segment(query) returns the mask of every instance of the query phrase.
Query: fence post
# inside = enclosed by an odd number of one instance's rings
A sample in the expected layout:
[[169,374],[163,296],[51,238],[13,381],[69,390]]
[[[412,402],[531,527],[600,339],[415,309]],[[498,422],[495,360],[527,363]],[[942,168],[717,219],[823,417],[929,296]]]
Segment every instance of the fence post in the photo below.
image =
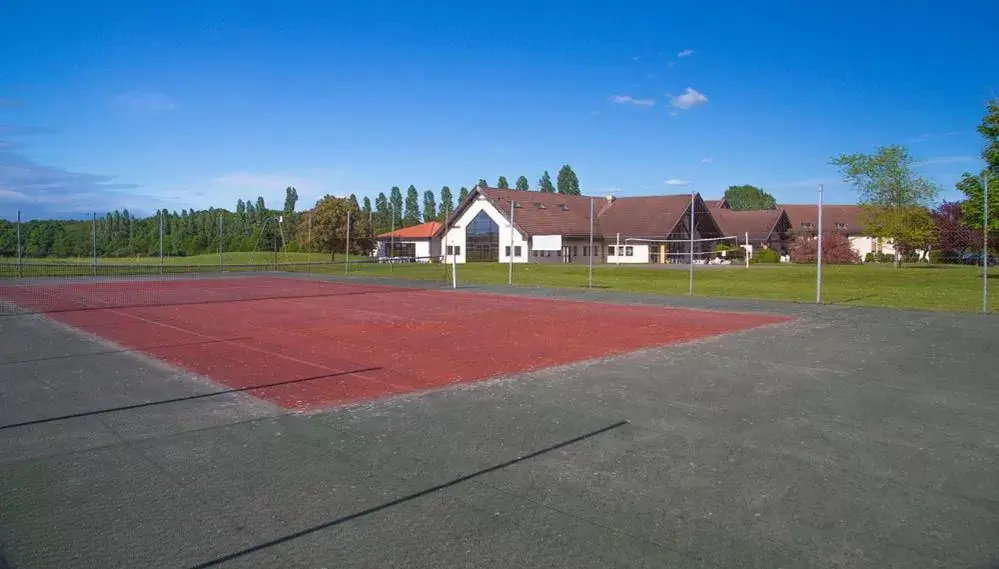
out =
[[745,244],[746,246],[744,250],[745,265],[747,269],[749,268],[750,252],[749,246],[748,231],[745,234]]
[[508,286],[513,286],[513,263],[514,241],[514,229],[515,201],[510,199],[510,231],[509,244],[508,267]]
[[222,214],[219,214],[218,225],[218,241],[219,263],[219,267],[220,273],[224,272],[223,240],[223,218]]
[[97,259],[98,255],[97,250],[97,243],[96,220],[96,214],[95,211],[92,215],[92,270],[93,276],[97,277]]
[[17,212],[17,266],[18,278],[23,278],[22,244],[21,239],[21,212],[19,209]]
[[590,210],[589,213],[589,245],[588,268],[588,287],[592,289],[593,283],[593,258],[594,254],[593,247],[593,241],[594,237],[593,233],[594,229],[594,202],[591,196],[589,203]]
[[988,313],[988,262],[989,258],[988,253],[988,211],[989,203],[988,199],[989,183],[988,171],[987,168],[983,175],[983,183],[984,187],[983,196],[983,278],[982,305],[982,313]]
[[164,222],[162,210],[160,210],[159,215],[159,254],[160,274],[163,275],[163,269],[164,259],[163,255],[164,237]]
[[819,184],[818,188],[817,229],[817,269],[816,292],[816,303],[821,303],[822,272],[822,268],[823,220],[823,184]]
[[346,237],[345,246],[345,275],[349,275],[349,266],[350,244],[351,218],[351,211],[347,211],[347,216]]
[[689,278],[688,295],[693,296],[694,270],[694,239],[695,217],[695,197],[696,193],[691,193],[691,212],[690,217],[689,240]]

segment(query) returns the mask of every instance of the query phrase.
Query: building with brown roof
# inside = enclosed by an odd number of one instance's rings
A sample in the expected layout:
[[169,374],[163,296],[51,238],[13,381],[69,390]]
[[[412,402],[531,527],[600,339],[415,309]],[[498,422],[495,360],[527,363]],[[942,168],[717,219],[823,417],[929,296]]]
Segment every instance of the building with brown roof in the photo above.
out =
[[734,211],[730,209],[725,199],[708,201],[709,206],[723,233],[727,236],[735,236],[739,243],[744,245],[750,256],[756,248],[770,248],[782,256],[787,254],[792,237],[791,223],[785,210],[781,208],[770,210]]
[[[647,263],[681,262],[688,258],[690,231],[691,195],[679,195],[605,198],[475,187],[455,210],[440,233],[445,256],[460,262],[508,262],[512,256],[514,262],[590,262]],[[694,239],[721,237],[722,233],[704,201],[694,195]],[[700,253],[703,243],[695,243],[695,253]]]
[[378,246],[376,256],[381,257],[410,259],[427,262],[441,255],[440,234],[442,226],[439,222],[433,221],[388,232],[376,236]]

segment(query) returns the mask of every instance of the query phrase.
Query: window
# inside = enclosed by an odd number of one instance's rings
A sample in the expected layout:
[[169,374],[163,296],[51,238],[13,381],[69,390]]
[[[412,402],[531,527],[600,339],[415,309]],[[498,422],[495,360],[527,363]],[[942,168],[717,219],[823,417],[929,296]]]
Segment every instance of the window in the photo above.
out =
[[613,246],[609,246],[608,249],[608,255],[611,256],[615,256],[615,247]]
[[632,257],[634,252],[633,250],[633,246],[626,246],[625,249],[625,256]]
[[804,229],[812,229],[813,226],[811,222],[802,222],[800,226]]
[[532,252],[532,256],[534,257],[538,257],[539,255],[539,251],[537,250],[533,250]]
[[579,249],[578,246],[574,245],[573,247],[572,245],[572,255],[574,256],[578,256]]
[[534,204],[537,209],[546,209],[545,205],[539,202],[535,202],[535,204]]
[[846,228],[846,224],[842,222],[836,222],[836,224],[835,225],[837,230],[845,230]]
[[521,257],[522,253],[522,247],[520,246],[515,246],[514,249],[514,257]]
[[449,245],[446,248],[446,253],[444,254],[449,255],[447,256],[453,255],[453,246]]
[[480,211],[472,220],[466,229],[466,244],[468,248],[468,262],[485,261],[498,261],[500,248],[499,243],[499,225],[484,211]]
[[560,210],[561,209],[563,211],[568,211],[569,209],[567,205],[563,203],[559,203],[561,204],[557,204]]
[[587,246],[583,246],[583,256],[585,257],[589,256],[589,247]]

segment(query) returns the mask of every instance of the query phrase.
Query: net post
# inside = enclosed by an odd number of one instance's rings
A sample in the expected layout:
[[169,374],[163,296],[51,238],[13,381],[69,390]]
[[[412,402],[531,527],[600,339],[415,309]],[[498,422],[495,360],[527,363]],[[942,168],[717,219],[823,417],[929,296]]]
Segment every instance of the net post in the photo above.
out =
[[822,226],[823,218],[822,214],[823,202],[823,184],[819,184],[818,187],[817,229],[818,233],[817,238],[817,266],[816,289],[816,303],[820,305],[821,301],[822,273]]
[[390,249],[388,257],[388,261],[390,265],[390,273],[394,273],[394,264],[393,259],[395,251],[394,248],[394,238],[395,240],[394,232],[395,228],[394,205],[390,203],[391,230],[390,237]]
[[96,220],[96,215],[95,211],[92,215],[92,270],[93,276],[97,277],[97,243]]
[[513,263],[514,241],[514,221],[515,201],[510,199],[510,231],[509,244],[508,267],[508,286],[513,286]]
[[620,235],[619,231],[616,235],[615,256],[616,262],[616,266],[620,266],[620,260],[621,256],[620,251]]
[[592,288],[593,284],[593,242],[594,218],[594,201],[592,196],[589,201],[589,245],[588,268],[588,288]]
[[17,269],[18,278],[23,278],[23,255],[22,251],[21,228],[21,211],[18,209],[17,214]]
[[345,275],[349,275],[350,245],[351,221],[351,214],[352,212],[348,210],[347,215],[346,235],[345,250]]
[[745,265],[748,270],[749,267],[749,250],[750,252],[749,246],[748,231],[745,234],[745,244],[746,246],[744,250]]
[[273,238],[273,260],[274,272],[278,272],[278,245],[277,234]]
[[220,212],[218,220],[218,243],[219,265],[219,269],[220,273],[224,272],[223,240],[223,217]]
[[695,216],[695,193],[691,193],[691,209],[689,235],[689,276],[688,295],[693,296],[694,267],[694,238]]

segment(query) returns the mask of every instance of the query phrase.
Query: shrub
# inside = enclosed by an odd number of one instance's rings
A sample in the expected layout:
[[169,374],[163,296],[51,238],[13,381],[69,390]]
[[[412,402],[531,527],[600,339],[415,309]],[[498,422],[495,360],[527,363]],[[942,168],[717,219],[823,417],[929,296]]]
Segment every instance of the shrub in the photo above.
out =
[[[851,247],[848,238],[844,235],[836,233],[823,236],[822,251],[823,264],[855,264],[860,263],[860,257]],[[812,237],[798,236],[792,246],[790,252],[792,262],[809,264],[817,262],[818,242],[817,238]]]
[[893,263],[894,259],[892,255],[886,253],[878,252],[870,252],[865,255],[864,262],[867,263],[873,262],[876,263]]
[[780,261],[780,257],[776,250],[764,248],[754,251],[750,261],[752,263],[777,263]]
[[715,257],[723,257],[728,260],[741,260],[744,258],[745,250],[737,244],[727,243],[719,243],[714,247]]

